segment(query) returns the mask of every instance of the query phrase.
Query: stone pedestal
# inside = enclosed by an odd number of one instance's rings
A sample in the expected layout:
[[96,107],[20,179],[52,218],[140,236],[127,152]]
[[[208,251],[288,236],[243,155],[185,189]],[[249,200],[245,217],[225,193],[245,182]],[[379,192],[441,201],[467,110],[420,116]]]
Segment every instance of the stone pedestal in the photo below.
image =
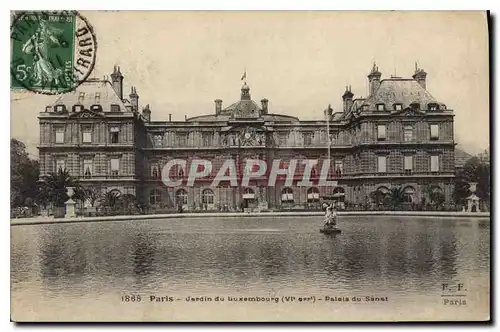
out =
[[65,218],[72,218],[76,217],[76,213],[75,208],[76,202],[74,201],[70,198],[69,200],[65,202],[66,210]]
[[76,216],[76,210],[75,208],[76,202],[72,200],[72,197],[74,193],[74,187],[67,187],[67,193],[69,197],[69,200],[65,202],[66,209],[65,218],[75,218]]

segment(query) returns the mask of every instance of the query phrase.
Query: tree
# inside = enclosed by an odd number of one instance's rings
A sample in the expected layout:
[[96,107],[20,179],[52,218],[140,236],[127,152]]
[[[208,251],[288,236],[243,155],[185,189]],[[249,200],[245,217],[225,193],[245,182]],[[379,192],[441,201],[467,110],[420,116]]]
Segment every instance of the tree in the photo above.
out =
[[487,149],[487,153],[480,154],[479,157],[473,157],[468,160],[461,171],[456,175],[455,182],[455,187],[453,195],[455,202],[459,205],[465,205],[465,200],[471,193],[468,187],[471,182],[477,183],[475,194],[485,202],[489,203],[490,199],[491,186],[489,152]]
[[99,187],[94,186],[90,186],[86,188],[84,188],[84,200],[89,202],[92,207],[95,207],[95,204],[100,201],[100,200],[102,196],[101,188]]
[[38,161],[31,159],[26,151],[26,145],[20,141],[15,139],[11,139],[11,200],[10,200],[12,208],[22,206],[32,206],[36,201],[38,194],[39,167]]
[[377,189],[377,190],[371,192],[370,194],[370,198],[377,207],[383,206],[386,200],[387,193],[382,192],[382,191]]
[[132,212],[137,210],[136,205],[136,197],[132,194],[124,194],[119,197],[120,201],[120,206],[124,209],[124,213],[129,215],[133,213]]
[[394,187],[389,190],[388,197],[388,201],[391,208],[396,210],[400,208],[403,205],[405,197],[404,196],[404,190],[400,187]]
[[446,199],[443,193],[439,188],[440,187],[430,186],[425,187],[425,191],[429,200],[429,202],[433,209],[438,210],[444,203]]
[[69,197],[66,192],[68,187],[78,187],[78,183],[72,178],[67,170],[58,169],[58,172],[52,172],[47,175],[42,177],[42,182],[40,188],[40,192],[39,199],[48,202],[52,203],[56,207],[63,207],[65,202],[69,199]]
[[121,206],[120,197],[120,193],[115,190],[111,190],[103,195],[99,200],[102,207],[103,207],[107,210],[115,211],[116,210]]

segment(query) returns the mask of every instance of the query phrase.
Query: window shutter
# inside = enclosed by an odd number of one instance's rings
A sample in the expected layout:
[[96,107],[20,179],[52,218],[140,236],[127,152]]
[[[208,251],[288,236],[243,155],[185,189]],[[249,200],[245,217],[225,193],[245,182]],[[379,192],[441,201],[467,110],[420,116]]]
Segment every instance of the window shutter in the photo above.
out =
[[378,159],[378,172],[381,173],[385,173],[386,171],[386,156],[379,156]]
[[432,156],[431,157],[431,172],[435,172],[439,171],[439,156],[435,155],[434,155]]
[[432,138],[436,139],[439,138],[439,125],[435,124],[434,124],[430,126],[431,135],[431,139]]
[[404,159],[404,169],[407,170],[412,170],[413,162],[413,157],[411,156],[405,156]]
[[119,159],[117,158],[112,158],[111,161],[111,171],[119,171]]
[[384,125],[378,125],[378,138],[381,139],[385,139],[386,137],[386,126]]

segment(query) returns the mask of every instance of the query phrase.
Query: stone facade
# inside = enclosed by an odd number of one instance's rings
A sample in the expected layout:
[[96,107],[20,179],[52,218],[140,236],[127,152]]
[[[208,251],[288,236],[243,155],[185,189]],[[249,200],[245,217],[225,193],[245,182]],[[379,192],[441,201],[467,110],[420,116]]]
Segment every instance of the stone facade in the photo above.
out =
[[[117,66],[111,76],[112,81],[91,80],[81,85],[75,92],[64,95],[40,114],[40,162],[42,175],[64,167],[84,185],[98,186],[104,191],[114,190],[135,195],[138,201],[158,210],[178,209],[181,204],[184,210],[230,210],[245,206],[265,208],[304,208],[318,205],[320,196],[330,195],[355,204],[365,204],[374,190],[387,190],[396,185],[404,188],[408,202],[419,203],[430,187],[443,192],[447,202],[451,201],[455,168],[453,125],[453,111],[434,99],[426,89],[426,73],[417,67],[411,79],[397,78],[381,79],[381,74],[375,65],[368,76],[371,94],[366,98],[355,99],[348,86],[343,95],[343,110],[335,113],[328,105],[322,120],[302,121],[295,117],[270,113],[268,100],[264,99],[258,104],[251,99],[250,88],[246,83],[241,87],[241,99],[224,109],[222,100],[216,99],[213,114],[199,116],[180,121],[152,121],[149,104],[139,112],[137,91],[133,86],[128,100],[120,96],[123,92],[123,76]],[[273,160],[281,159],[283,168],[287,167],[290,159],[318,159],[319,163],[313,168],[311,175],[314,184],[305,187],[297,186],[306,167],[299,162],[292,185],[287,187],[282,176],[273,187],[267,186],[268,174],[250,181],[247,187],[231,187],[225,182],[214,188],[209,185],[226,159],[235,159],[239,176],[243,170],[241,165],[248,158],[264,160],[270,169]],[[206,159],[212,161],[213,169],[209,176],[195,182],[194,188],[186,185],[187,171],[175,167],[170,170],[170,176],[184,180],[179,187],[166,187],[161,180],[161,169],[171,159],[186,159],[188,167],[193,159]],[[316,186],[323,160],[327,160],[329,143],[331,163],[329,179],[337,182],[333,187]]]

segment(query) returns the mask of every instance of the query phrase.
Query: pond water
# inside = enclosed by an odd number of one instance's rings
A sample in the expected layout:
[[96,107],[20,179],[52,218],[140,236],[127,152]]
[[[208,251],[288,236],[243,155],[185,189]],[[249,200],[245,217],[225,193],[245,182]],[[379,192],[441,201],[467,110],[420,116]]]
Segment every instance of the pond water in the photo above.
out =
[[[16,321],[329,321],[388,320],[476,320],[489,318],[490,224],[489,220],[394,217],[344,217],[338,222],[343,234],[333,236],[318,233],[321,222],[317,217],[267,217],[263,218],[192,218],[137,221],[11,226],[11,293],[12,319]],[[452,290],[456,284],[464,284],[458,289]]]

